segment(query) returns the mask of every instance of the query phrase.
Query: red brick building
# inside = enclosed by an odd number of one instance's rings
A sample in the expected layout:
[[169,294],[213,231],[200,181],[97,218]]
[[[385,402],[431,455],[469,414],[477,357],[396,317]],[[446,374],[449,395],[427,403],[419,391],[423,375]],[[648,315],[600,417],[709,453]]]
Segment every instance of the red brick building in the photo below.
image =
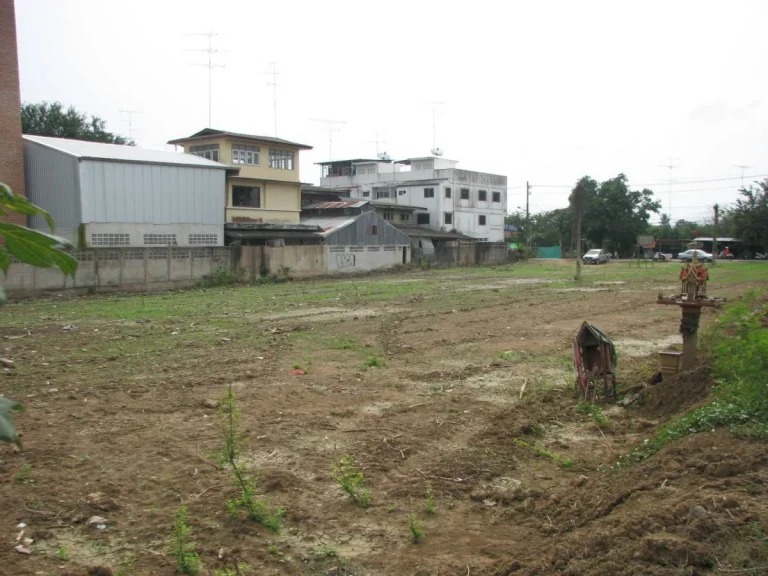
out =
[[[25,195],[23,143],[21,132],[21,119],[20,115],[21,105],[14,0],[0,0],[0,180],[10,186],[16,194]],[[4,220],[20,224],[26,224],[26,217],[18,214],[11,214]]]

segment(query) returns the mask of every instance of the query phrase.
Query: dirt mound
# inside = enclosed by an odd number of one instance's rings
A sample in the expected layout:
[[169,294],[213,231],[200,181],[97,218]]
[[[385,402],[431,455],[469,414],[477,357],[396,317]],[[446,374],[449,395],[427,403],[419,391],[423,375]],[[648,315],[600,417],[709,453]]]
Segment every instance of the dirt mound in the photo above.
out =
[[518,510],[517,514],[538,522],[540,533],[556,538],[557,546],[532,547],[528,553],[498,564],[487,574],[564,574],[584,576],[709,574],[718,571],[748,574],[764,574],[768,563],[768,539],[762,529],[768,521],[768,483],[763,472],[768,461],[764,443],[741,440],[724,431],[693,435],[646,462],[628,470],[600,473],[537,500],[535,508]]
[[691,371],[684,372],[671,376],[665,376],[662,381],[657,384],[651,385],[643,389],[641,397],[637,404],[643,414],[650,416],[668,416],[685,410],[698,403],[708,396],[715,384],[711,375],[707,363],[703,362]]

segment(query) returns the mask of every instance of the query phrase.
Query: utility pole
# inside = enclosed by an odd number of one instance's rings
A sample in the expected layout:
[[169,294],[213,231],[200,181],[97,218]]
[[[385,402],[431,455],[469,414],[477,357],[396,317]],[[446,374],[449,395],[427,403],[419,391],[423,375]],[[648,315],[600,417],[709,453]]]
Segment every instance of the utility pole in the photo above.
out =
[[433,151],[438,149],[437,144],[436,119],[436,114],[437,106],[440,106],[444,104],[444,102],[438,101],[432,101],[432,116],[433,124],[432,128],[433,136],[433,145],[432,149]]
[[310,119],[310,121],[323,123],[327,124],[327,128],[329,136],[329,161],[333,160],[332,159],[332,136],[333,132],[337,132],[341,130],[333,125],[342,124],[346,124],[346,121],[331,120],[325,119]]
[[367,141],[370,143],[375,143],[376,147],[376,155],[377,159],[378,159],[380,151],[380,144],[387,144],[386,140],[384,140],[380,139],[380,135],[385,134],[387,134],[387,132],[376,132],[375,135],[375,140],[373,141]]
[[659,166],[669,169],[668,199],[668,213],[670,221],[670,225],[672,225],[672,181],[672,169],[680,167],[677,165],[673,165],[672,162],[674,160],[679,160],[679,158],[668,157],[668,164]]
[[277,135],[277,111],[276,88],[277,86],[276,77],[278,73],[276,69],[276,62],[270,62],[271,70],[264,73],[272,76],[272,81],[267,83],[267,86],[271,86],[273,90],[274,131],[275,138]]
[[531,191],[531,187],[528,181],[526,181],[526,227],[527,241],[527,245],[530,250],[531,246],[531,236],[530,217],[529,202]]
[[715,203],[714,208],[714,215],[713,238],[713,243],[712,262],[714,266],[718,255],[717,244],[717,239],[719,216],[719,205]]
[[213,38],[220,35],[213,32],[207,32],[209,33],[191,34],[187,34],[187,36],[199,36],[206,37],[208,41],[208,47],[205,49],[194,49],[189,51],[204,52],[208,54],[208,63],[202,64],[197,63],[192,65],[208,67],[208,128],[212,128],[212,74],[214,68],[224,68],[225,66],[221,64],[217,64],[213,62],[213,55],[221,51],[219,51],[213,47]]
[[129,140],[133,140],[132,124],[132,120],[133,114],[141,114],[141,111],[135,110],[119,110],[119,113],[128,115],[128,125],[129,129],[128,132],[128,136]]

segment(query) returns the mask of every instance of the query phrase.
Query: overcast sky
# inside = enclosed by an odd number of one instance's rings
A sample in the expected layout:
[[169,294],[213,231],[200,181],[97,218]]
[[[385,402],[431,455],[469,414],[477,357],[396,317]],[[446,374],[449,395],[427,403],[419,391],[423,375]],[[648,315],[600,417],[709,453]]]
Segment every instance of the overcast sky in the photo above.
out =
[[141,146],[162,147],[168,140],[190,134],[208,125],[208,69],[192,65],[206,61],[207,38],[189,34],[215,32],[213,61],[226,67],[214,69],[212,126],[223,130],[274,135],[273,95],[267,72],[272,61],[277,65],[277,134],[315,147],[301,155],[301,179],[317,183],[321,172],[313,163],[329,159],[328,127],[311,119],[344,120],[333,134],[333,159],[375,156],[377,131],[381,148],[396,158],[427,155],[433,145],[433,107],[437,110],[437,145],[462,168],[508,175],[511,210],[525,205],[524,184],[532,182],[532,211],[566,206],[569,186],[585,173],[601,181],[624,171],[634,188],[650,183],[667,209],[669,170],[660,165],[675,164],[674,181],[715,181],[672,185],[672,219],[698,219],[711,214],[711,204],[734,201],[744,165],[746,176],[768,175],[768,117],[765,28],[768,1],[556,1],[448,3],[416,0],[379,2],[303,1],[285,2],[169,0],[16,0],[22,99],[26,102],[59,100],[107,120],[109,130],[128,135],[128,116],[119,110],[134,110],[133,135]]

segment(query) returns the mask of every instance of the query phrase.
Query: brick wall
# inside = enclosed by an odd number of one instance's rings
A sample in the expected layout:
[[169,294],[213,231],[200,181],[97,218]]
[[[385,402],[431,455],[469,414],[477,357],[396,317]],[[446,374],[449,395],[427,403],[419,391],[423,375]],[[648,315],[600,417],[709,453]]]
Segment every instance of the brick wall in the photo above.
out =
[[[0,0],[0,180],[10,186],[14,193],[24,195],[24,177],[23,144],[21,136],[21,125],[20,112],[21,108],[15,19],[14,0]],[[26,224],[26,217],[18,214],[10,214],[4,220],[20,224]]]

